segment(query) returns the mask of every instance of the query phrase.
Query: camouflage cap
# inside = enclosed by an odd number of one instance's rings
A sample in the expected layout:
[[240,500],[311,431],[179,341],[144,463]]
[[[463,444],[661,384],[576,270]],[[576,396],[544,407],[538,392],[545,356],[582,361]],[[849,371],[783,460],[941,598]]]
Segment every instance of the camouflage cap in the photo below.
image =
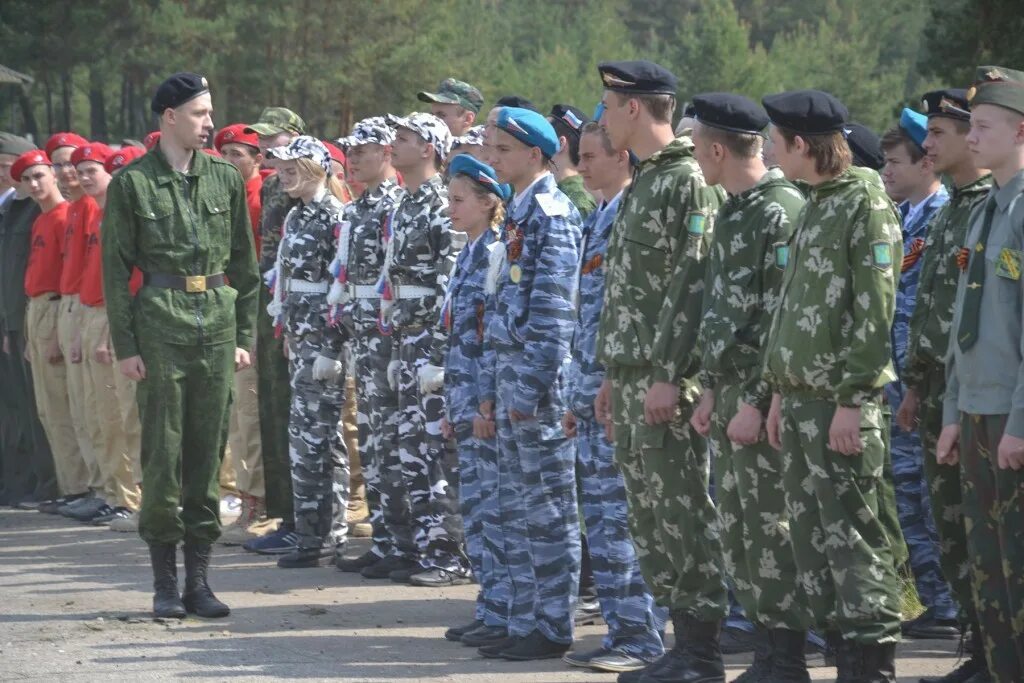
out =
[[399,117],[389,114],[385,117],[390,126],[406,128],[414,132],[435,148],[436,153],[443,159],[447,157],[450,151],[452,143],[452,137],[448,126],[440,119],[434,115],[420,112],[415,112],[406,117]]
[[971,108],[981,104],[990,104],[1000,106],[1024,115],[1024,72],[1018,71],[997,66],[982,66],[977,69],[975,82],[967,91],[966,96]]
[[362,120],[355,124],[350,136],[338,138],[335,142],[341,147],[350,148],[368,144],[391,145],[395,139],[395,131],[382,116],[374,116]]
[[467,130],[465,134],[454,139],[452,143],[452,148],[463,146],[483,146],[485,134],[485,125],[474,126]]
[[289,109],[281,107],[267,107],[262,112],[257,122],[248,126],[244,129],[244,133],[254,133],[264,136],[273,136],[287,131],[302,136],[305,132],[306,125],[302,118]]
[[310,136],[300,135],[286,145],[267,149],[267,158],[286,160],[308,159],[319,165],[329,177],[332,170],[330,153],[326,146],[319,140]]
[[483,103],[483,96],[477,88],[467,83],[451,78],[446,78],[439,85],[436,93],[425,92],[418,92],[419,101],[447,104],[457,104],[476,113],[481,110]]

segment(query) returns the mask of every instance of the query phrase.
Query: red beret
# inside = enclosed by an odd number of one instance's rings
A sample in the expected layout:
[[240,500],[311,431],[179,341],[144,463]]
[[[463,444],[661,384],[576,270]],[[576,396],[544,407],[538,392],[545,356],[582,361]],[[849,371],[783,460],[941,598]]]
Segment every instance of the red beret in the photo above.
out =
[[132,161],[144,155],[146,151],[137,147],[125,147],[111,152],[104,163],[104,167],[108,173],[112,174],[117,170],[127,165]]
[[85,161],[91,161],[103,164],[112,151],[108,146],[102,143],[94,142],[90,142],[84,146],[77,148],[72,154],[71,159],[71,163],[76,166]]
[[158,142],[161,136],[160,131],[153,131],[148,133],[143,140],[143,144],[147,150],[152,149]]
[[23,173],[29,168],[36,165],[52,165],[47,153],[41,150],[32,150],[19,156],[12,165],[10,171],[11,178],[16,182],[21,182]]
[[330,154],[331,159],[343,165],[343,167],[346,163],[346,159],[345,155],[341,149],[335,145],[324,140],[323,143],[328,150]]
[[67,147],[78,148],[88,144],[88,141],[82,137],[72,132],[60,132],[51,136],[47,141],[44,148],[48,156],[52,156],[53,152],[57,149],[63,147]]
[[223,145],[228,144],[243,144],[259,150],[258,140],[258,136],[255,132],[246,133],[245,130],[247,126],[239,123],[224,127],[217,133],[214,139],[214,146],[218,151],[222,150]]

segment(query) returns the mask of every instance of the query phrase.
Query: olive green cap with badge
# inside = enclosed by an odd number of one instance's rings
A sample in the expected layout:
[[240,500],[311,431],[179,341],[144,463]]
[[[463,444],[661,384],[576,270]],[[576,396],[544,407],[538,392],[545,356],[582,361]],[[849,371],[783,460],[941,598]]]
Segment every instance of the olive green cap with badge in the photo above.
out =
[[997,66],[982,66],[977,69],[974,84],[967,89],[967,100],[972,108],[981,104],[989,104],[1003,107],[1024,115],[1024,72]]
[[483,96],[477,88],[465,82],[452,78],[446,78],[439,85],[436,93],[424,92],[419,92],[417,96],[419,101],[444,104],[456,104],[475,113],[479,113],[483,104]]
[[306,124],[298,114],[284,107],[267,107],[262,112],[257,122],[245,128],[244,133],[255,133],[262,136],[272,136],[287,132],[299,135],[305,134]]
[[33,143],[26,138],[9,133],[0,131],[0,154],[8,155],[17,157],[30,151],[38,149]]

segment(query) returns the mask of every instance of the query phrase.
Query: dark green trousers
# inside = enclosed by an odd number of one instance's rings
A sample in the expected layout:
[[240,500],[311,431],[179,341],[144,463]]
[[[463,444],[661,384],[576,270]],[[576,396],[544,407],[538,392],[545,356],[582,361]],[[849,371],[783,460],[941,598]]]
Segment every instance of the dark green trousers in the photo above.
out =
[[288,426],[291,403],[288,363],[283,351],[283,338],[276,338],[272,319],[266,312],[266,307],[271,298],[268,288],[261,286],[256,328],[257,346],[258,400],[262,454],[265,480],[265,498],[268,518],[281,518],[289,522],[293,520],[293,500],[290,463]]
[[139,515],[139,535],[149,544],[176,544],[186,539],[208,544],[214,542],[220,535],[218,474],[222,459],[234,382],[234,343],[199,346],[166,345],[154,335],[139,337],[140,354],[146,367],[146,378],[139,383],[137,394],[141,425],[142,500]]

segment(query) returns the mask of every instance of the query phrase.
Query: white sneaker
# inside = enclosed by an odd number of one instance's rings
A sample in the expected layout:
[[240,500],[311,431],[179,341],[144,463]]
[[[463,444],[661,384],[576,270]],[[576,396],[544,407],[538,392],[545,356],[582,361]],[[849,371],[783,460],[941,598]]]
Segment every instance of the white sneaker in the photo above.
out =
[[111,520],[108,528],[112,531],[127,533],[136,532],[138,531],[138,513],[137,511],[126,517],[121,518],[121,517]]
[[236,516],[240,514],[241,510],[241,501],[239,497],[229,494],[222,499],[220,503],[220,512],[221,516]]

